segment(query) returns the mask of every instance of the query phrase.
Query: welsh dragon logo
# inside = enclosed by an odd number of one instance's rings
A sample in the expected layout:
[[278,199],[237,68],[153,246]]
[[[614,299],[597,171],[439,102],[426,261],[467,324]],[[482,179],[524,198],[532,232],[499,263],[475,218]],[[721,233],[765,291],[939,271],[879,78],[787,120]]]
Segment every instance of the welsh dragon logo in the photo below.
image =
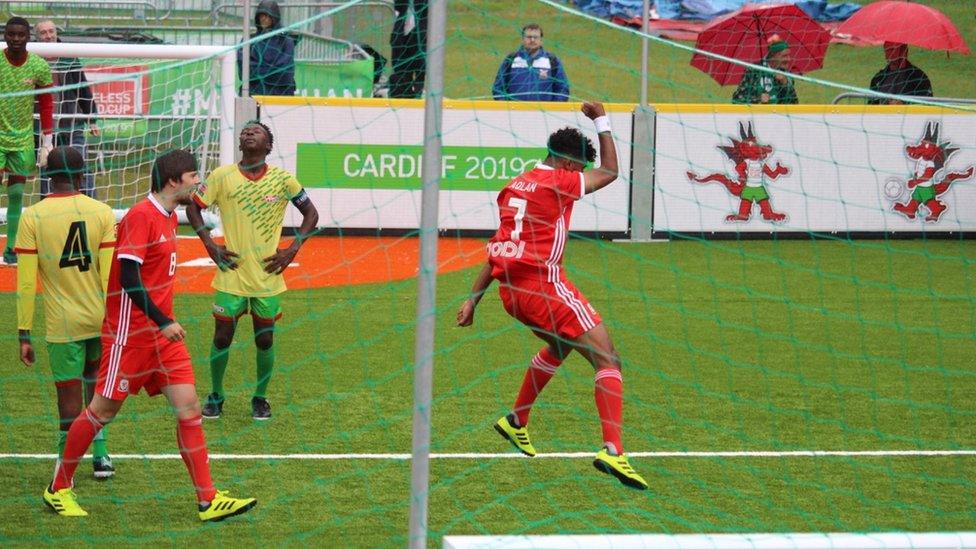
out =
[[[938,198],[948,191],[953,182],[968,179],[974,175],[974,166],[970,166],[965,171],[949,172],[946,168],[950,158],[959,148],[953,146],[948,140],[940,142],[940,125],[936,122],[930,122],[926,124],[924,135],[918,143],[906,145],[905,152],[908,158],[915,161],[914,175],[904,183],[896,178],[887,180],[884,189],[885,195],[895,202],[892,209],[910,220],[915,220],[922,206],[929,212],[923,220],[932,223],[938,222],[949,206]],[[899,202],[905,193],[906,187],[911,194],[906,202]]]
[[735,177],[731,178],[723,173],[714,173],[701,178],[691,171],[686,173],[689,180],[703,184],[714,182],[720,183],[733,195],[740,199],[738,212],[726,216],[726,222],[732,223],[747,222],[751,219],[754,204],[758,204],[762,218],[765,222],[778,223],[786,221],[788,215],[773,210],[766,187],[767,180],[775,180],[790,173],[789,169],[778,162],[774,168],[764,161],[773,153],[773,148],[758,141],[751,122],[746,125],[739,121],[739,139],[730,136],[731,145],[718,145],[734,165]]

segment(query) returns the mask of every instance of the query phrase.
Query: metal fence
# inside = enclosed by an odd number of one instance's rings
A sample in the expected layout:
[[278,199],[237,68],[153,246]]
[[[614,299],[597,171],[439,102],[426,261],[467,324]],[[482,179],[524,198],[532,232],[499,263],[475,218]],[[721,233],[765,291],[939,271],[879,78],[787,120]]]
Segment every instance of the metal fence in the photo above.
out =
[[[64,28],[93,21],[122,21],[147,25],[157,25],[165,22],[180,21],[188,25],[196,24],[219,28],[224,26],[240,28],[243,14],[242,0],[18,0],[6,1],[0,0],[0,10],[11,14],[33,18],[42,17],[51,19]],[[319,19],[309,31],[324,36],[334,36],[357,42],[377,42],[371,35],[374,31],[389,33],[395,13],[392,0],[367,0],[349,8],[334,17]],[[283,0],[279,2],[283,22],[301,21],[327,10],[342,6],[345,2],[318,0]],[[259,0],[251,0],[253,8]]]
[[[119,42],[136,42],[158,41],[169,44],[211,46],[233,46],[241,41],[241,30],[233,28],[207,28],[188,26],[114,26],[110,27],[90,27],[80,31],[69,30],[61,35],[67,41],[87,41],[86,39],[102,39],[113,36]],[[367,59],[370,57],[357,44],[341,39],[324,37],[306,32],[295,32],[290,33],[297,42],[295,54],[296,61],[334,62]]]
[[[355,43],[368,44],[381,52],[387,45],[395,14],[392,0],[367,0],[342,11],[332,16],[316,20],[305,30],[316,35],[334,37]],[[317,0],[301,0],[289,1],[279,1],[284,25],[310,18],[323,12],[344,5],[344,2]],[[215,0],[215,5],[209,13],[210,23],[215,27],[229,26],[240,28],[242,23],[243,9],[240,0]]]
[[[941,103],[949,105],[956,104],[976,104],[976,99],[972,98],[931,97],[917,97],[905,96],[905,102],[909,104],[914,100],[923,100],[927,102]],[[837,95],[832,101],[832,104],[838,104],[846,100],[862,100],[865,102],[870,99],[875,99],[876,97],[870,94],[851,92],[846,92]]]
[[[153,43],[158,41],[175,44],[232,46],[240,41],[243,11],[242,0],[24,0],[0,1],[0,10],[34,20],[41,18],[51,19],[63,29],[63,36],[76,36],[79,40],[136,43]],[[300,31],[291,33],[296,42],[296,60],[334,62],[369,57],[358,44],[367,44],[389,58],[388,39],[395,15],[392,0],[367,0],[329,17],[316,20]],[[301,21],[345,4],[345,2],[317,0],[279,1],[283,23]]]
[[101,20],[147,22],[161,22],[170,16],[169,0],[18,0],[16,1],[0,2],[0,9],[14,15],[30,18],[44,17],[52,20],[66,28],[73,22],[96,19]]
[[[291,1],[283,0],[278,2],[283,21],[296,21],[306,19],[327,10],[344,5],[346,2],[319,0],[301,0]],[[213,24],[219,24],[222,18],[231,17],[240,20],[243,15],[242,1],[214,0],[213,6],[210,10],[210,19]],[[368,12],[374,12],[381,17],[391,17],[395,14],[392,0],[366,0],[346,10],[355,13],[356,17],[361,17]],[[203,0],[184,0],[190,2]],[[253,5],[257,4],[256,0]]]

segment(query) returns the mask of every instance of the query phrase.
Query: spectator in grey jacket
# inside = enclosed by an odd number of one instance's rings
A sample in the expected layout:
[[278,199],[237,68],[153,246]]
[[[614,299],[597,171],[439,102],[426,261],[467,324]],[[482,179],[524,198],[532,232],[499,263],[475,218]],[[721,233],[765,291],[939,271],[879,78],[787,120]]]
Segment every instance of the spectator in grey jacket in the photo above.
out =
[[[87,158],[86,128],[95,138],[101,134],[97,123],[98,110],[82,66],[78,58],[73,57],[47,58],[51,69],[55,87],[86,84],[76,88],[55,93],[55,146],[69,146],[78,150],[83,158]],[[43,20],[34,27],[39,42],[61,42],[57,27],[52,20]],[[94,175],[86,169],[80,191],[91,197],[95,198]],[[50,193],[50,179],[42,173],[40,192],[42,196]]]

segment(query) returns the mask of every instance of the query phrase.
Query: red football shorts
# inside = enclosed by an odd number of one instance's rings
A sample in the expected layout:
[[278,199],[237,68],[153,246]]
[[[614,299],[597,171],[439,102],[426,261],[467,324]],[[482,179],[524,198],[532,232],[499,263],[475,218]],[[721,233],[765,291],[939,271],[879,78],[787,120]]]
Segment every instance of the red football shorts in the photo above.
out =
[[112,400],[123,400],[129,395],[136,395],[142,387],[151,396],[159,395],[163,386],[179,384],[195,384],[195,379],[190,356],[184,342],[161,341],[154,347],[129,347],[116,344],[114,339],[103,341],[103,350],[96,388],[97,393]]
[[602,320],[597,312],[570,281],[563,279],[555,283],[540,279],[521,279],[501,284],[499,291],[505,309],[510,315],[531,328],[559,336],[564,339],[575,339],[600,324]]

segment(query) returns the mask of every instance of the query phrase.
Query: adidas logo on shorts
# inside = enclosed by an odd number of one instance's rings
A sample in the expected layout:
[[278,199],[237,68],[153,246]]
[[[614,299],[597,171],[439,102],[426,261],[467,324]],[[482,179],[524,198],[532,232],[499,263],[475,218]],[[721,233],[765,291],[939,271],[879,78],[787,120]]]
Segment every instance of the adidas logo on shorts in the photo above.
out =
[[494,242],[487,244],[487,252],[492,257],[517,258],[521,258],[524,252],[525,245],[525,241],[521,241],[517,244],[511,241],[506,241],[504,242]]

